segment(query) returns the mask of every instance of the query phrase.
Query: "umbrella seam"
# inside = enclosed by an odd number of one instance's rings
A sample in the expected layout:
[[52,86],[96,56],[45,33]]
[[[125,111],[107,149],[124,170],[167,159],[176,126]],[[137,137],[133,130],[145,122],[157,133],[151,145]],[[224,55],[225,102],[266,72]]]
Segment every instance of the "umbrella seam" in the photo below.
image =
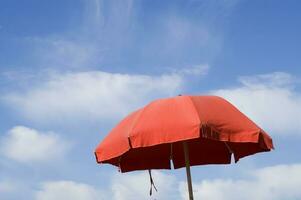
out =
[[187,96],[190,102],[191,103],[195,113],[198,119],[198,121],[201,129],[202,123],[200,117],[197,111],[197,109],[192,99],[191,100],[191,96]]
[[138,122],[141,118],[141,116],[145,110],[146,106],[149,106],[147,105],[143,107],[139,115],[136,119],[132,124],[131,130],[129,131],[128,136],[128,140],[130,149],[134,148],[132,146],[131,138],[131,134],[136,126]]

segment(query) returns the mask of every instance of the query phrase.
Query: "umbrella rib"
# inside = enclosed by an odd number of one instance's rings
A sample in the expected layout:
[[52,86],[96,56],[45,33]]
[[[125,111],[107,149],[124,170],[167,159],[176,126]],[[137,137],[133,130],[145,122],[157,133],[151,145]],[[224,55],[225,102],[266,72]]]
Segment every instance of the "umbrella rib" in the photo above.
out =
[[170,143],[170,169],[172,169],[173,168],[174,170],[173,157],[173,143]]
[[171,142],[170,144],[170,160],[174,159],[173,158],[173,147]]
[[224,141],[224,143],[228,150],[230,154],[234,154],[234,152],[233,151],[227,143],[227,142]]
[[132,144],[130,138],[131,137],[128,137],[128,141],[130,149],[132,149]]

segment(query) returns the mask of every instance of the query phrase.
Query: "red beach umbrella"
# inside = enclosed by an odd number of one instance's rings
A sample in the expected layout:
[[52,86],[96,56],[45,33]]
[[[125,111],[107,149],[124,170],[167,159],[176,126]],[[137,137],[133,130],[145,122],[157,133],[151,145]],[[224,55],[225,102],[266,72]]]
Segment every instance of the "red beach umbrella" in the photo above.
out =
[[135,170],[166,169],[171,169],[171,160],[175,169],[186,167],[189,196],[191,200],[193,197],[190,170],[190,166],[210,164],[227,164],[231,163],[231,156],[233,153],[236,163],[240,158],[260,152],[270,151],[273,147],[272,139],[268,134],[226,100],[216,96],[178,96],[172,98],[158,99],[130,114],[121,121],[104,139],[97,147],[95,151],[96,159],[98,163],[108,163],[117,166],[122,172],[126,172]]

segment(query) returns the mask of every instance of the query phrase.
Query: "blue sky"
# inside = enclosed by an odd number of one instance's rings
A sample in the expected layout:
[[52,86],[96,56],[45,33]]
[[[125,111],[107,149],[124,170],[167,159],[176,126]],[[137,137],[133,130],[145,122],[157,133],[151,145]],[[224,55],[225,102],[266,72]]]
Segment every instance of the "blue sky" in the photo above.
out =
[[148,197],[149,183],[147,172],[137,172],[121,174],[113,166],[97,165],[93,153],[95,147],[116,123],[129,112],[155,99],[183,94],[212,94],[222,96],[238,107],[272,136],[276,147],[275,151],[242,159],[239,163],[226,166],[201,166],[192,168],[195,195],[197,199],[301,199],[301,193],[297,186],[301,184],[301,166],[299,141],[301,136],[301,70],[300,65],[301,39],[300,2],[296,0],[281,1],[263,0],[228,0],[214,1],[197,0],[157,1],[131,0],[120,1],[91,0],[37,1],[1,0],[0,5],[0,167],[0,195],[3,200],[28,199],[36,200],[69,199],[81,200],[108,199],[124,200],[138,199],[186,199],[185,170],[155,171],[154,178],[159,191],[152,197]]

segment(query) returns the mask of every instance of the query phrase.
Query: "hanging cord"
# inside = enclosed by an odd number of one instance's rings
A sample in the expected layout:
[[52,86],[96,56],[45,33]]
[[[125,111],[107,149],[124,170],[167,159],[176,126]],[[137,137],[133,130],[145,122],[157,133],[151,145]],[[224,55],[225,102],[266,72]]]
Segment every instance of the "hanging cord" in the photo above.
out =
[[151,183],[150,188],[150,197],[152,194],[152,187],[153,189],[153,186],[157,193],[157,189],[155,185],[152,177],[151,171],[149,168],[148,173],[149,171],[150,183]]

